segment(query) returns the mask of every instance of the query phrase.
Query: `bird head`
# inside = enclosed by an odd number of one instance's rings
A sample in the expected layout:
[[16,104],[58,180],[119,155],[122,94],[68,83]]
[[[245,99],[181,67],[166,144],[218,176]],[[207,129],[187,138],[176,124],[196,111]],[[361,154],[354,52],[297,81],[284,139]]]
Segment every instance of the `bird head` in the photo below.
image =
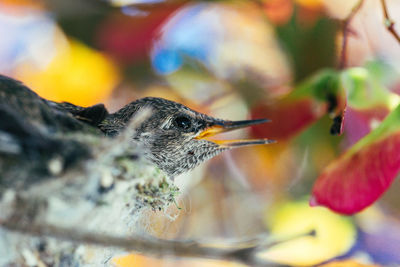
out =
[[269,121],[264,119],[237,121],[232,121],[217,119],[207,115],[195,111],[181,104],[161,98],[147,97],[136,101],[129,104],[117,112],[109,116],[100,126],[104,132],[109,135],[116,135],[125,127],[134,114],[143,108],[150,108],[152,112],[148,118],[138,126],[134,134],[133,139],[137,141],[144,150],[144,155],[172,178],[182,173],[192,169],[201,163],[215,156],[223,151],[243,146],[261,144],[267,144],[274,141],[265,139],[241,140],[213,140],[209,138],[220,133],[242,128],[257,124],[263,123]]

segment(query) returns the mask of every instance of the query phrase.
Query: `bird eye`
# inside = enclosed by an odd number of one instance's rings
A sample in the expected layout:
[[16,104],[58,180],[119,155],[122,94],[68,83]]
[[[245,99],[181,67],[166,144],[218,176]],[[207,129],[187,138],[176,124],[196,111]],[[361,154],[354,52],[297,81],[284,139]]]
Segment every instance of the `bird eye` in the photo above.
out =
[[190,119],[185,116],[180,116],[176,118],[175,118],[174,122],[177,127],[182,129],[187,130],[191,128],[191,123]]

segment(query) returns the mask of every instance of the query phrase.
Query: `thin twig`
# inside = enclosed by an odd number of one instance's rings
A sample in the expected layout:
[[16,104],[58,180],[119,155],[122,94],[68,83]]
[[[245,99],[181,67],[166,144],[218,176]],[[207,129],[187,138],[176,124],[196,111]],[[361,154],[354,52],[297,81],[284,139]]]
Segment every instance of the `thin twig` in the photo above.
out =
[[342,31],[343,36],[342,40],[341,51],[340,59],[338,68],[340,69],[344,69],[347,65],[347,48],[348,40],[349,26],[351,22],[354,17],[358,12],[362,6],[364,2],[364,0],[359,0],[359,1],[352,9],[350,13],[343,22]]
[[394,22],[390,17],[388,13],[387,5],[386,4],[386,0],[381,0],[382,9],[383,9],[384,18],[384,22],[385,26],[390,33],[392,34],[399,44],[400,44],[400,37],[394,28]]

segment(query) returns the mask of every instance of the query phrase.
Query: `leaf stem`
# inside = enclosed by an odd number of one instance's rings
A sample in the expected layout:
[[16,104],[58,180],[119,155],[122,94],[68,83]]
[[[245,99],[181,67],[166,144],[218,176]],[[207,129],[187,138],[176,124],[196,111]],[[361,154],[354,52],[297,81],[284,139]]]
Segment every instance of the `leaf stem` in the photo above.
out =
[[394,21],[390,18],[387,7],[386,0],[381,0],[382,9],[383,9],[384,18],[384,22],[385,26],[387,29],[393,36],[397,41],[400,45],[400,37],[399,35],[394,28]]
[[342,69],[346,68],[347,64],[347,50],[348,40],[349,26],[351,22],[354,17],[358,12],[362,6],[364,2],[364,0],[359,0],[359,1],[352,9],[350,13],[345,19],[343,22],[342,27],[342,32],[343,36],[342,40],[341,49],[340,59],[338,69]]

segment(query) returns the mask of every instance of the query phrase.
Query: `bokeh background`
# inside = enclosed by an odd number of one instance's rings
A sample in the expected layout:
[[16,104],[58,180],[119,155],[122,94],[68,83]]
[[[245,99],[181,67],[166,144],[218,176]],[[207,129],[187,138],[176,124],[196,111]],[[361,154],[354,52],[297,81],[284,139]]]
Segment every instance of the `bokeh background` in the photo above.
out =
[[[269,238],[282,239],[315,230],[317,235],[294,238],[264,251],[264,257],[282,264],[304,266],[325,263],[329,266],[400,265],[400,210],[399,183],[395,183],[378,203],[354,216],[342,216],[322,207],[309,208],[308,201],[313,183],[326,166],[374,126],[371,121],[381,119],[378,115],[366,118],[351,110],[342,136],[332,136],[329,131],[332,121],[325,111],[325,104],[310,102],[292,103],[284,99],[305,81],[323,69],[337,69],[339,62],[342,22],[358,1],[340,0],[169,1],[165,0],[90,0],[86,1],[40,0],[0,0],[0,73],[22,81],[44,98],[86,106],[103,102],[111,112],[134,100],[146,96],[157,96],[180,102],[194,109],[216,117],[234,120],[268,117],[273,120],[268,125],[228,135],[229,138],[252,137],[277,139],[277,144],[237,149],[219,156],[190,173],[176,178],[183,191],[176,204],[161,212],[148,211],[141,225],[145,233],[164,238],[205,240],[209,238],[238,239],[265,235]],[[378,74],[376,79],[394,92],[400,92],[400,46],[386,30],[379,1],[365,0],[363,6],[350,25],[347,52],[347,66],[364,68]],[[127,253],[111,259],[110,264],[117,266],[220,266],[235,266],[239,264],[216,261],[178,258],[156,259]],[[391,17],[400,23],[400,1],[387,0]]]

